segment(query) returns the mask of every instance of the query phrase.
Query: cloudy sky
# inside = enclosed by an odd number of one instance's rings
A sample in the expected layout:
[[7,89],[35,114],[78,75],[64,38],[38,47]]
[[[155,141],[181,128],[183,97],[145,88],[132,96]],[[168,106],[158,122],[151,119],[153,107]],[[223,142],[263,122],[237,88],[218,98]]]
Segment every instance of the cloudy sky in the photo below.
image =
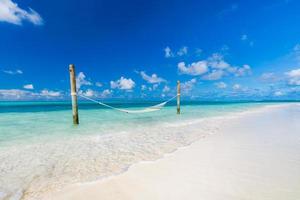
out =
[[74,63],[76,67],[77,81],[80,93],[93,98],[161,99],[175,96],[176,81],[181,80],[183,98],[199,100],[242,100],[279,99],[296,100],[300,98],[300,1],[294,0],[237,1],[227,0],[156,0],[149,1],[137,0],[63,0],[40,1],[36,0],[0,0],[0,100],[47,100],[68,99],[70,94],[68,65]]

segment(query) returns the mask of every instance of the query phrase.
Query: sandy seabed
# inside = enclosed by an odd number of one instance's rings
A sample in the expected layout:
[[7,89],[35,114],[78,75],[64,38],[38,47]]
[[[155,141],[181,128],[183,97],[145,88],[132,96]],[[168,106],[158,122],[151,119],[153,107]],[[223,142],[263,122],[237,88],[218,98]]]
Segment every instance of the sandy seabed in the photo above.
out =
[[84,200],[88,199],[115,200],[180,200],[184,199],[195,200],[203,199],[208,200],[255,200],[259,199],[270,200],[296,200],[300,199],[300,104],[287,104],[279,106],[271,106],[254,111],[241,114],[231,119],[213,135],[209,136],[171,154],[167,154],[163,158],[153,162],[144,162],[133,165],[128,171],[122,174],[91,183],[78,184],[63,188],[60,192],[49,195],[46,199],[65,200]]

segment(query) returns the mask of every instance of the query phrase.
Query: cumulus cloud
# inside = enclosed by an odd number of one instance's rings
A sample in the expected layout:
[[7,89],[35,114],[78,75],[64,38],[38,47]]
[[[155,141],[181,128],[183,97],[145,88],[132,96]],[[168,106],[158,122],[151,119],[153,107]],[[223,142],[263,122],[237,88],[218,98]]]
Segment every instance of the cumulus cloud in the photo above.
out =
[[221,69],[225,69],[231,66],[230,65],[230,64],[224,61],[224,57],[221,54],[215,53],[210,57],[208,59],[208,65],[212,67],[212,68]]
[[34,88],[33,84],[27,84],[22,87],[25,89],[32,89],[30,90],[34,89]]
[[147,89],[146,85],[141,85],[141,90],[143,91]]
[[94,84],[98,87],[102,87],[104,85],[100,82],[97,82]]
[[84,73],[83,72],[79,72],[79,73],[76,78],[77,88],[78,90],[79,88],[80,90],[81,86],[86,85],[92,85],[92,83],[90,81],[86,80],[86,77]]
[[183,62],[178,63],[178,70],[180,74],[186,74],[194,76],[198,76],[200,75],[205,80],[216,80],[220,79],[225,76],[231,74],[237,77],[249,75],[251,74],[251,68],[250,66],[245,64],[241,67],[235,66],[230,65],[229,63],[225,61],[223,55],[216,53],[204,60],[201,60],[197,62],[195,62],[189,65],[187,65]]
[[292,85],[300,86],[300,68],[298,69],[292,70],[285,73],[288,77],[289,78],[288,82],[291,86]]
[[49,89],[43,89],[40,94],[41,96],[50,97],[59,97],[61,94],[61,92],[57,91],[47,90]]
[[0,89],[0,99],[5,100],[11,100],[26,99],[30,99],[35,96],[37,95],[29,91],[17,89]]
[[174,53],[173,55],[171,48],[167,46],[164,50],[165,54],[166,59],[167,58],[174,57]]
[[264,73],[260,76],[260,80],[264,82],[273,82],[277,80],[278,79],[273,72],[266,72],[268,73]]
[[214,84],[217,88],[224,89],[227,87],[227,84],[223,82],[219,82]]
[[183,56],[188,54],[188,47],[186,46],[184,46],[177,51],[176,53],[176,50],[174,54],[173,52],[169,46],[167,46],[164,50],[165,56],[166,58],[177,57]]
[[183,62],[178,63],[178,67],[179,73],[183,74],[194,75],[192,76],[201,75],[207,72],[208,70],[208,68],[207,61],[198,61],[200,62],[195,62],[189,65],[187,65]]
[[152,89],[153,91],[157,89],[159,85],[158,84],[154,84],[152,87]]
[[141,71],[140,74],[143,79],[149,83],[153,84],[157,83],[166,82],[166,80],[162,78],[157,76],[157,74],[155,74],[155,73],[150,76],[148,75],[143,71]]
[[254,43],[251,39],[250,41],[249,38],[247,34],[243,34],[241,37],[241,40],[245,43],[252,47],[253,45],[254,47]]
[[29,100],[49,98],[55,98],[62,97],[62,93],[59,91],[54,91],[46,89],[43,90],[39,92],[33,92],[28,90],[16,89],[0,89],[0,99],[3,100]]
[[241,85],[239,84],[234,84],[232,88],[235,90],[240,90],[241,89]]
[[89,97],[93,97],[95,95],[95,91],[91,89],[87,89],[86,91],[79,91],[79,94]]
[[170,91],[170,88],[168,86],[164,86],[163,91],[163,93],[166,93]]
[[82,90],[79,91],[79,94],[82,95],[89,97],[105,98],[110,97],[113,92],[112,90],[106,89],[101,92],[96,91],[91,89],[88,89],[84,91]]
[[23,74],[23,71],[19,69],[15,70],[2,70],[3,72],[4,73],[12,75]]
[[212,70],[210,73],[202,77],[202,79],[207,80],[218,80],[222,78],[225,74],[226,73],[222,70]]
[[19,7],[17,3],[15,3],[11,0],[0,0],[0,21],[5,22],[11,23],[17,25],[22,25],[23,21],[27,21],[32,23],[36,25],[41,25],[43,24],[43,20],[39,14],[34,10],[30,8],[27,11]]
[[252,73],[251,67],[250,66],[245,64],[246,65],[244,65],[241,67],[232,67],[228,68],[228,71],[233,74],[237,77],[245,76],[247,75],[251,75]]
[[177,53],[178,56],[182,56],[187,55],[188,51],[188,47],[184,46],[185,47],[180,48],[178,52]]
[[110,85],[112,89],[119,88],[117,89],[126,90],[132,90],[135,86],[135,82],[130,78],[127,79],[127,78],[122,77],[118,80],[114,81],[110,81]]
[[181,83],[181,89],[183,94],[188,94],[194,87],[197,82],[198,81],[194,78],[190,80],[185,82]]
[[113,91],[108,89],[106,89],[102,91],[101,96],[103,98],[105,98],[111,95]]
[[274,91],[274,96],[279,97],[280,96],[284,96],[286,94],[281,91],[276,91],[275,93]]

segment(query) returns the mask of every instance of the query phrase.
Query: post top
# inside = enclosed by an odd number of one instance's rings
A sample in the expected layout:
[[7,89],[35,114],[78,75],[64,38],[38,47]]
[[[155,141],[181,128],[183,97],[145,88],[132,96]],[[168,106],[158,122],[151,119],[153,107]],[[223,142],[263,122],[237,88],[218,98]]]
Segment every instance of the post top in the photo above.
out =
[[74,64],[70,64],[69,67],[70,69],[75,67]]
[[180,82],[178,79],[177,81],[178,85]]

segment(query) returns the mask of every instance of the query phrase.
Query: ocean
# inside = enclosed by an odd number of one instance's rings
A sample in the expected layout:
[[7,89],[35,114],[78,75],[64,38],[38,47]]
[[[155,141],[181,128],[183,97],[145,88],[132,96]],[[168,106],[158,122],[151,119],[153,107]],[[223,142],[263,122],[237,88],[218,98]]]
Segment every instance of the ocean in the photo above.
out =
[[[233,114],[276,103],[272,102],[183,102],[181,108],[181,114],[177,116],[175,102],[171,102],[161,110],[156,112],[136,114],[128,114],[105,108],[93,103],[84,102],[79,104],[79,116],[80,124],[76,126],[72,124],[71,102],[0,102],[0,199],[40,199],[43,194],[60,189],[65,186],[77,183],[84,183],[94,181],[126,171],[131,165],[141,161],[156,160],[164,155],[214,133],[216,129],[220,128],[220,119]],[[110,104],[118,108],[137,109],[156,104],[158,102],[128,102],[124,104],[113,102]]]

